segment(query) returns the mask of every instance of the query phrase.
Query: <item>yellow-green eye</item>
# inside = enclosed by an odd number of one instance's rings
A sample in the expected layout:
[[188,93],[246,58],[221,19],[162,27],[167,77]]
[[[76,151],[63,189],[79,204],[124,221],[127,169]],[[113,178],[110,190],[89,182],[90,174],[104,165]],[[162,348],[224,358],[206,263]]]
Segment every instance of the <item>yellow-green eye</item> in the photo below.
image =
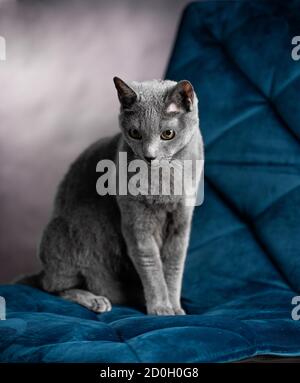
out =
[[174,138],[175,136],[175,132],[173,130],[169,129],[166,130],[161,133],[161,139],[166,140],[170,140]]
[[132,129],[130,129],[129,132],[129,136],[134,139],[139,140],[142,138],[142,137],[138,130],[134,128]]

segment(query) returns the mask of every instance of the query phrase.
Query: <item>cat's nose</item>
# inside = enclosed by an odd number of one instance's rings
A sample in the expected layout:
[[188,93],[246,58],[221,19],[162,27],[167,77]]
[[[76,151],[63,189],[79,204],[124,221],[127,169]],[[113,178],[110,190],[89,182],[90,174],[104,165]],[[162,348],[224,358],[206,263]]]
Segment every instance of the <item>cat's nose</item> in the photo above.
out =
[[147,157],[149,156],[146,156],[144,157],[147,162],[150,163],[152,163],[150,162],[154,160],[157,158],[153,156],[149,157],[151,156]]

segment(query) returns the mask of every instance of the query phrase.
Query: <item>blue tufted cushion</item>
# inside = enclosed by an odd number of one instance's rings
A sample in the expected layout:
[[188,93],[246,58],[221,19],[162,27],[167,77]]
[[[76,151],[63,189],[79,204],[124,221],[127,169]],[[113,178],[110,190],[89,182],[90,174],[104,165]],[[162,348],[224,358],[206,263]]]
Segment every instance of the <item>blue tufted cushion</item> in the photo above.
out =
[[291,59],[291,40],[294,35],[300,35],[300,0],[292,0],[288,2],[278,1],[225,2],[221,1],[194,3],[185,10],[166,77],[177,80],[184,78],[192,81],[198,94],[202,128],[206,150],[205,185],[205,203],[196,209],[183,286],[183,303],[189,315],[172,317],[152,317],[128,307],[114,307],[111,312],[97,315],[75,304],[25,286],[0,286],[0,294],[6,298],[8,308],[7,321],[0,321],[0,361],[61,362],[206,362],[237,360],[261,354],[300,355],[300,322],[291,319],[291,300],[300,290],[300,188],[300,126],[299,121],[300,63]]

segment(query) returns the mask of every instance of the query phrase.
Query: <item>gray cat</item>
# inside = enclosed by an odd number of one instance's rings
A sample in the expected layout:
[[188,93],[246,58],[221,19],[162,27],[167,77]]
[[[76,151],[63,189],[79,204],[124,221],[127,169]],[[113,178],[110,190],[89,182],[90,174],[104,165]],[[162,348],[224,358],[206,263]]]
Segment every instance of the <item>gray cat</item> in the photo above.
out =
[[71,167],[59,187],[51,220],[45,229],[40,245],[39,254],[44,269],[39,276],[39,283],[44,290],[58,294],[66,299],[76,302],[95,312],[105,312],[110,310],[112,304],[146,305],[148,314],[161,315],[177,315],[184,314],[180,301],[182,277],[189,238],[193,206],[185,204],[186,195],[167,195],[110,195],[98,196],[95,185],[99,176],[96,172],[96,164],[103,159],[113,160],[118,166],[117,155],[121,152],[125,152],[129,161],[140,158],[149,166],[162,160],[173,160],[177,161],[203,159],[203,145],[199,128],[197,99],[192,86],[187,80],[178,82],[154,80],[140,83],[134,82],[129,86],[115,76],[114,81],[121,106],[119,118],[121,133],[111,138],[100,140],[83,152]]

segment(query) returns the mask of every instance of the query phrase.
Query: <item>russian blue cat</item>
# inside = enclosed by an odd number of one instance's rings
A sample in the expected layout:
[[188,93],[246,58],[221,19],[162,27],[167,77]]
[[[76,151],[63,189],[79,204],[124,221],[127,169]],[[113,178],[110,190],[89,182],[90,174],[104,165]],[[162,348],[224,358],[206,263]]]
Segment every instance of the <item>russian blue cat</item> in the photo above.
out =
[[114,81],[120,103],[119,123],[121,132],[114,137],[100,140],[84,151],[72,165],[60,185],[56,197],[52,217],[43,234],[39,250],[39,255],[44,269],[39,275],[39,284],[46,291],[59,294],[66,299],[76,302],[96,312],[104,312],[110,310],[112,304],[146,305],[147,314],[162,315],[176,315],[184,314],[180,301],[182,278],[189,238],[194,204],[186,204],[186,195],[119,195],[99,195],[96,191],[97,176],[96,169],[98,161],[104,159],[114,161],[118,167],[118,154],[122,152],[126,153],[128,163],[135,159],[144,160],[148,167],[163,160],[180,163],[185,160],[203,160],[203,145],[199,127],[197,97],[190,82],[185,80],[179,82],[155,80],[141,83],[133,82],[128,85],[116,76]]

